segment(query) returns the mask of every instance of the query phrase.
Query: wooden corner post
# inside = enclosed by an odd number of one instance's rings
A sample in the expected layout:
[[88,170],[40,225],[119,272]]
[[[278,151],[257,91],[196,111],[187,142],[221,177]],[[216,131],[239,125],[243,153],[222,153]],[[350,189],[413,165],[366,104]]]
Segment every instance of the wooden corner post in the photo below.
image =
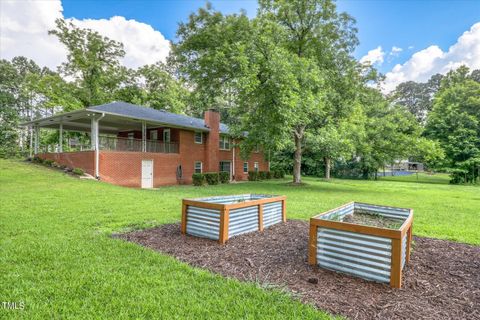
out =
[[221,244],[225,244],[228,239],[229,216],[229,209],[225,206],[220,212],[220,220],[219,241]]
[[286,215],[286,201],[285,197],[282,201],[282,220],[284,224],[287,220]]
[[401,238],[399,239],[391,239],[391,246],[392,244],[391,253],[391,258],[390,281],[390,286],[393,288],[401,288],[402,278],[401,262],[402,258],[402,251]]
[[264,205],[260,204],[258,206],[258,225],[259,231],[263,231],[264,230],[263,221],[263,206]]
[[310,224],[309,238],[308,255],[308,263],[311,265],[317,265],[317,229],[318,225]]
[[181,227],[181,232],[182,234],[186,234],[187,222],[187,206],[183,200],[182,203],[182,210]]

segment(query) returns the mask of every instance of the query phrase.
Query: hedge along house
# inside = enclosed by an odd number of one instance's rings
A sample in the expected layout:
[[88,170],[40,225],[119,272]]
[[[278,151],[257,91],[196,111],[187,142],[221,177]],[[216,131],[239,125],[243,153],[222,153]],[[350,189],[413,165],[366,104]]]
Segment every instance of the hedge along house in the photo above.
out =
[[[34,154],[40,158],[53,160],[58,163],[73,168],[79,168],[103,181],[122,186],[150,188],[164,185],[185,184],[191,183],[193,173],[226,171],[230,173],[231,180],[241,181],[248,179],[248,171],[268,171],[269,165],[262,151],[254,152],[246,159],[241,159],[239,147],[234,145],[227,125],[220,123],[220,114],[214,110],[205,111],[204,119],[200,119],[122,102],[110,103],[30,121],[22,124],[33,128],[35,133],[34,146]],[[58,130],[59,136],[58,144],[54,146],[39,146],[39,132],[42,128]],[[62,144],[64,131],[85,132],[89,133],[89,140],[87,144],[70,140],[67,145]]]

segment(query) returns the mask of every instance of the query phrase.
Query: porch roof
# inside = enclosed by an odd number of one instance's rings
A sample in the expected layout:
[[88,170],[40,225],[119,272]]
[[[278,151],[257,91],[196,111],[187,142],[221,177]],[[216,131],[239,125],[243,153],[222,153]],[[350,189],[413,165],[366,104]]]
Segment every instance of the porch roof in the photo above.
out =
[[[45,128],[58,128],[60,123],[62,123],[64,130],[79,131],[90,131],[91,119],[96,116],[102,114],[106,115],[100,122],[99,129],[101,133],[114,133],[124,130],[131,130],[140,126],[144,120],[150,126],[167,126],[207,132],[211,130],[205,126],[204,120],[184,115],[176,114],[165,111],[119,101],[101,105],[89,107],[85,109],[64,113],[27,122],[20,124],[23,126],[30,126],[34,125]],[[220,123],[220,133],[228,133],[229,129],[227,125]]]

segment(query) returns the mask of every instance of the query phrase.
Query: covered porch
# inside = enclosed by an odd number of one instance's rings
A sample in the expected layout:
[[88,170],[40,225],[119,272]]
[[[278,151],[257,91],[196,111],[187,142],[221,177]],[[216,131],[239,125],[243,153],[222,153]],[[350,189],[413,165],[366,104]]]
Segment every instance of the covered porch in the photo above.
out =
[[[34,136],[33,154],[63,162],[64,159],[80,158],[84,159],[92,157],[92,175],[98,178],[100,151],[111,152],[151,153],[172,154],[179,154],[179,139],[175,132],[176,128],[164,123],[146,120],[103,112],[95,112],[85,109],[53,116],[28,122],[22,125],[33,128]],[[40,130],[56,130],[58,134],[58,141],[47,144],[40,143]],[[74,138],[65,139],[65,132],[79,132],[85,134]]]

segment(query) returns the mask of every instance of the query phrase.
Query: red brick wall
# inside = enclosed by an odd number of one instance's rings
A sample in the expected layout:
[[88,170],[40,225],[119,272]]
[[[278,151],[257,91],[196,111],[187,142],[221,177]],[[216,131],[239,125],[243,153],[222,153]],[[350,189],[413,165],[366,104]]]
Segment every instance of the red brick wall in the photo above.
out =
[[[203,172],[207,172],[206,166],[205,153],[206,148],[205,133],[204,135],[202,144],[198,144],[194,142],[194,131],[180,130],[179,154],[183,172],[184,182],[188,184],[192,183],[192,175],[194,172],[194,165],[196,161],[201,161],[203,165]],[[217,165],[217,171],[218,169],[218,163]]]
[[[256,153],[252,153],[248,159],[242,159],[240,153],[240,148],[236,147],[235,150],[235,167],[234,172],[235,180],[237,181],[248,180],[248,173],[243,173],[243,163],[248,161],[248,171],[254,171],[254,162],[259,162],[259,171],[268,171],[268,161],[264,157],[262,152]],[[228,150],[220,150],[219,157],[219,161],[232,161],[233,157],[233,154],[232,150],[226,151]]]
[[54,161],[61,165],[64,165],[70,168],[81,168],[85,172],[91,175],[94,175],[94,151],[80,151],[78,152],[52,153],[46,153],[38,154],[37,156],[44,159],[49,159]]
[[130,187],[141,187],[141,176],[142,160],[153,160],[153,183],[154,187],[177,184],[177,180],[176,173],[177,167],[180,163],[180,154],[151,153],[133,152],[101,151],[99,157],[99,170],[100,180],[118,185]]

